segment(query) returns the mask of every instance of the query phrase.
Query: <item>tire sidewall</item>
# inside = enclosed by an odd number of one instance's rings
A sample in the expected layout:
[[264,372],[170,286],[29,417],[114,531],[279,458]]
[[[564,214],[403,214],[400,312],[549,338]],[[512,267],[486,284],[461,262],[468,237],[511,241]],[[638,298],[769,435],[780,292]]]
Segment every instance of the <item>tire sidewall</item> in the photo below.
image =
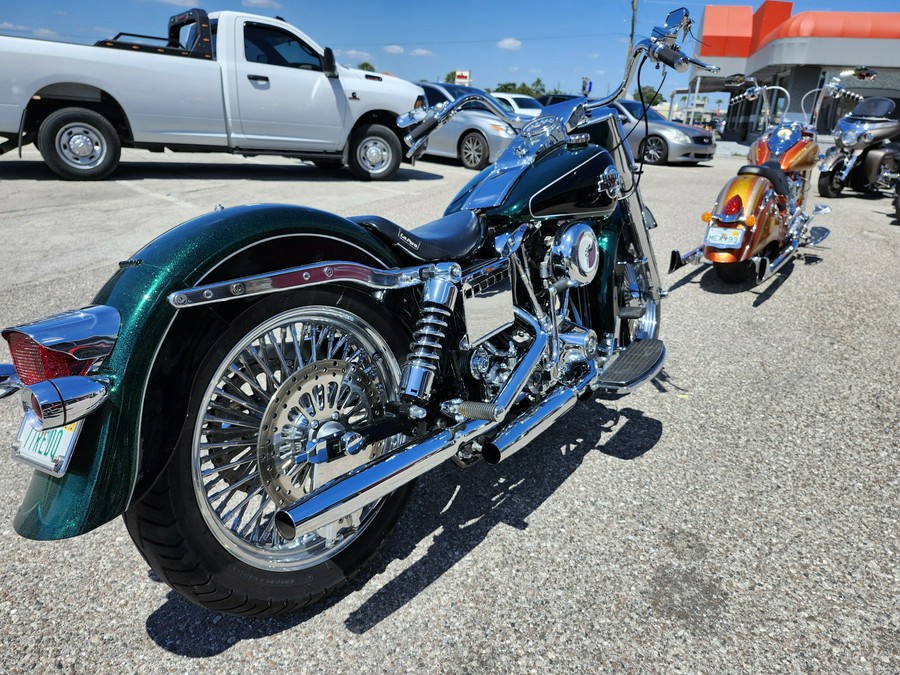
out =
[[[37,146],[45,162],[54,173],[67,180],[101,180],[110,175],[117,167],[121,154],[121,141],[113,125],[103,116],[95,111],[84,108],[63,108],[52,113],[42,122],[39,129]],[[74,167],[58,154],[56,138],[58,133],[64,126],[79,122],[91,126],[99,132],[105,147],[105,155],[101,163],[94,167],[81,169]]]
[[[204,358],[194,382],[186,422],[173,457],[160,479],[168,484],[169,507],[177,518],[169,537],[180,539],[185,568],[200,568],[197,582],[187,584],[189,588],[197,587],[201,576],[219,588],[229,589],[236,598],[246,597],[247,605],[256,610],[236,612],[249,614],[258,611],[271,614],[298,609],[327,595],[350,580],[377,552],[401,515],[412,490],[413,483],[403,486],[384,499],[378,511],[357,538],[331,558],[305,569],[282,571],[263,569],[240,560],[221,544],[204,519],[193,486],[193,443],[195,426],[204,392],[227,352],[265,319],[302,305],[319,305],[338,308],[356,314],[384,337],[395,354],[406,344],[396,327],[391,327],[386,317],[371,310],[350,294],[316,290],[297,294],[283,294],[264,299],[243,312],[211,347]],[[160,576],[172,585],[184,589],[181,576],[166,569],[164,560],[156,560],[139,546],[150,564]],[[265,611],[264,607],[281,607],[278,611]],[[187,595],[193,601],[203,605],[202,600]],[[211,607],[220,611],[229,611],[220,607]]]
[[[388,180],[394,177],[399,169],[402,158],[402,147],[398,138],[388,127],[380,124],[370,124],[362,127],[352,134],[349,155],[349,164],[352,171],[361,180]],[[360,163],[357,155],[360,147],[368,138],[377,138],[384,142],[389,148],[391,155],[387,164],[381,171],[373,172]]]

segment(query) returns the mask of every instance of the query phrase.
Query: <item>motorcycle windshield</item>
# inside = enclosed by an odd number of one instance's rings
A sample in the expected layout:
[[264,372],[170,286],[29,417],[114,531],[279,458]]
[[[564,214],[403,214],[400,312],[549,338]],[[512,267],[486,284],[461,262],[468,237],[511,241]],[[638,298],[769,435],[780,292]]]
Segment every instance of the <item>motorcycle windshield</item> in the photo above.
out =
[[887,118],[893,111],[895,107],[894,101],[890,99],[881,97],[872,97],[861,101],[853,110],[849,115],[853,117],[880,118]]

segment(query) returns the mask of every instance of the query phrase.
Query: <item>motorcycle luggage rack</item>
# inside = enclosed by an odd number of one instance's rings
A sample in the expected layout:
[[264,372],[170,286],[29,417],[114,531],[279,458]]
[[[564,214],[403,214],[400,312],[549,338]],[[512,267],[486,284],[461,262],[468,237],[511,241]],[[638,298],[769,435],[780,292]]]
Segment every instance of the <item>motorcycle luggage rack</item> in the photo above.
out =
[[666,349],[664,343],[657,339],[641,339],[633,342],[624,350],[608,368],[604,369],[594,384],[595,388],[618,393],[624,393],[632,390],[656,376],[661,369],[666,356]]
[[[169,18],[168,38],[121,32],[111,39],[97,41],[94,46],[105,47],[126,50],[182,56],[213,60],[211,28],[207,13],[203,10],[195,8]],[[193,40],[191,45],[185,46],[180,43],[180,33],[183,28],[193,24],[194,28]],[[144,41],[152,41],[158,44],[124,40],[123,38],[134,38]],[[159,43],[165,43],[162,47]]]

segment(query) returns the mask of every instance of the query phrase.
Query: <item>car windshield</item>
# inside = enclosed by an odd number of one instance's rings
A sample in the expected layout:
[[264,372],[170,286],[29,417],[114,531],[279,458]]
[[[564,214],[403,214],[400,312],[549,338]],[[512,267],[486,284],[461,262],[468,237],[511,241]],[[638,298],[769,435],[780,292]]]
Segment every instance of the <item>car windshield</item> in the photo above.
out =
[[646,116],[649,121],[667,121],[661,114],[651,107],[644,108],[639,101],[627,100],[621,100],[617,102],[628,111],[635,118],[640,119],[642,115],[642,110],[646,110]]
[[526,97],[512,97],[518,107],[524,109],[541,110],[542,108],[539,102],[533,99]]
[[[502,110],[508,110],[510,105],[506,105],[485,92],[477,88],[450,84],[442,85],[454,100],[469,94],[479,94],[491,100],[496,106]],[[485,106],[477,102],[471,102],[463,106],[463,110],[488,110]]]
[[864,100],[857,104],[850,115],[857,117],[887,118],[894,109],[895,105],[891,99],[880,97],[873,97]]

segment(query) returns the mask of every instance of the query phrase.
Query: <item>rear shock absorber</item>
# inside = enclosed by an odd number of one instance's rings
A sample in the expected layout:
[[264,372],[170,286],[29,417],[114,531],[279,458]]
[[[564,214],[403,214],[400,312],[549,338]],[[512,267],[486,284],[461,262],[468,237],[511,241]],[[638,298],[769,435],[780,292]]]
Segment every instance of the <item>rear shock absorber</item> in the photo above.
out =
[[410,345],[410,353],[403,368],[400,390],[403,397],[419,404],[429,399],[435,375],[438,369],[446,333],[458,293],[457,283],[461,277],[461,268],[456,263],[435,265],[434,276],[425,280],[422,307],[414,337],[415,341]]

